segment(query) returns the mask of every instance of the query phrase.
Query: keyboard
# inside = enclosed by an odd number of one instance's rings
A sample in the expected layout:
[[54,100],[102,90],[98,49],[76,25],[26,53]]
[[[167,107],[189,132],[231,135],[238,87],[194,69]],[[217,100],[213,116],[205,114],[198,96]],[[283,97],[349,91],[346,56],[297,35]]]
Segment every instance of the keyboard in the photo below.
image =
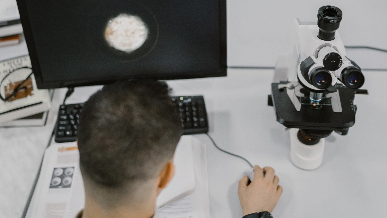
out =
[[[172,99],[180,116],[182,126],[184,130],[184,135],[207,133],[208,131],[208,121],[206,109],[204,100],[203,96],[173,96]],[[79,121],[79,117],[81,110],[82,112],[83,103],[79,103],[75,104],[65,104],[60,106],[59,109],[55,131],[55,142],[61,143],[62,142],[73,142],[77,140],[77,134]]]

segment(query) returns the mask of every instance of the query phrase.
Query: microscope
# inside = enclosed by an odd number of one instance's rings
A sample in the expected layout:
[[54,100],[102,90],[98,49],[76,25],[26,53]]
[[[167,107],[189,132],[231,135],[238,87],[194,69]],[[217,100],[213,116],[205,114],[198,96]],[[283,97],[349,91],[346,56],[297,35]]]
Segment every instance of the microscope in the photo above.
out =
[[274,107],[277,121],[289,129],[291,146],[290,157],[293,164],[301,169],[310,170],[318,168],[322,164],[325,140],[333,131],[341,135],[347,135],[349,128],[355,124],[355,116],[357,108],[354,102],[355,94],[368,94],[367,90],[360,90],[366,80],[360,68],[354,61],[346,57],[346,51],[338,31],[342,17],[342,11],[338,8],[330,5],[319,8],[317,16],[318,20],[317,25],[295,20],[295,39],[293,51],[290,56],[281,57],[277,60],[274,80],[271,86],[272,92],[268,100],[268,104]]

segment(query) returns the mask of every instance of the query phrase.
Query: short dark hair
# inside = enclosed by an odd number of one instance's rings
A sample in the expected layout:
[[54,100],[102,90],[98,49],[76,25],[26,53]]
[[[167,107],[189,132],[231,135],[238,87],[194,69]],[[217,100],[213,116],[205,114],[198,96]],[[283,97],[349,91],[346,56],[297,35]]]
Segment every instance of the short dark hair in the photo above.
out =
[[83,176],[87,176],[89,180],[100,186],[110,188],[122,187],[133,182],[155,178],[167,162],[172,158],[178,142],[183,131],[178,113],[169,95],[170,90],[166,82],[143,80],[133,80],[129,81],[122,81],[107,85],[92,95],[82,108],[78,132],[78,145],[80,156],[80,165]]

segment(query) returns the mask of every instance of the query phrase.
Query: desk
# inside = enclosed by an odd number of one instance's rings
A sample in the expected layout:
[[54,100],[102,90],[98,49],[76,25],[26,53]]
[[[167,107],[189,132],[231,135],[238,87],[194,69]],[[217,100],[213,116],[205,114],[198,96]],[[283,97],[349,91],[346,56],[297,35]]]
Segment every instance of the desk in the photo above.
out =
[[[273,213],[274,217],[298,218],[335,217],[384,217],[387,213],[387,155],[386,136],[387,106],[384,88],[379,81],[387,80],[387,72],[365,72],[366,80],[365,88],[371,92],[369,96],[356,96],[355,102],[358,106],[356,125],[351,128],[347,136],[340,136],[335,133],[327,137],[323,163],[318,169],[311,171],[302,170],[291,164],[289,154],[289,137],[284,126],[276,122],[273,108],[267,106],[267,96],[270,92],[270,85],[273,75],[273,70],[229,70],[228,77],[169,81],[175,95],[204,95],[208,112],[210,128],[209,133],[220,147],[245,157],[254,164],[274,167],[284,189],[284,192]],[[0,129],[0,217],[20,217],[27,199],[53,126],[59,103],[63,98],[65,90],[61,89],[56,91],[48,123],[45,127]],[[196,135],[196,137],[207,144],[210,207],[212,218],[237,218],[242,216],[237,193],[238,181],[249,167],[244,161],[221,152],[214,147],[206,135]],[[84,102],[98,87],[77,88],[67,103]]]

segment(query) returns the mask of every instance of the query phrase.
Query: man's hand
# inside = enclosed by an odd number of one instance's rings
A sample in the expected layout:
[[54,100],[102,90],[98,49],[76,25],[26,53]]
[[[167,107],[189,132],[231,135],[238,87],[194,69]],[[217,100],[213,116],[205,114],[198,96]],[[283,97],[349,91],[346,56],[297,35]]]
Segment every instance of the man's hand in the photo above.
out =
[[[253,213],[265,211],[272,212],[280,197],[283,191],[282,187],[278,185],[279,183],[279,178],[275,174],[274,168],[268,167],[264,167],[262,170],[259,166],[255,165],[254,168],[254,178],[248,186],[249,177],[246,175],[242,178],[239,183],[238,193],[243,213],[243,216]],[[265,172],[265,176],[263,178],[263,172]]]

